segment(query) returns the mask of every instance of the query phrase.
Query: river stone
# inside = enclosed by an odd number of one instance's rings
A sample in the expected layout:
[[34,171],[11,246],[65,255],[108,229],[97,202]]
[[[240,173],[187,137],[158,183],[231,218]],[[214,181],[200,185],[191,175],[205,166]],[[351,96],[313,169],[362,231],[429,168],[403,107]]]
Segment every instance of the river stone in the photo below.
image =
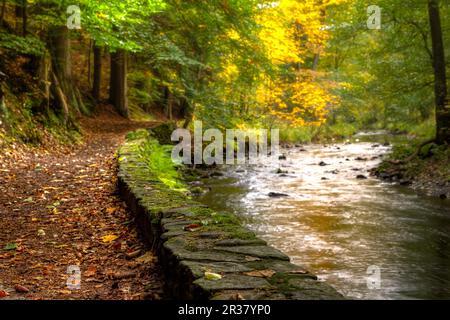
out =
[[254,270],[241,264],[230,262],[209,262],[187,261],[185,260],[180,262],[183,265],[190,269],[193,274],[195,278],[199,278],[203,277],[206,271],[216,273],[231,273],[246,272]]
[[231,247],[236,246],[256,246],[260,245],[263,246],[267,245],[266,241],[259,239],[250,240],[234,239],[224,239],[226,240],[222,240],[215,242],[216,247],[217,246],[227,246]]
[[272,287],[266,280],[262,278],[252,277],[241,275],[235,275],[231,274],[229,275],[225,275],[219,280],[206,280],[205,278],[201,278],[193,282],[195,284],[201,287],[205,290],[210,291],[228,290],[253,289],[268,289]]
[[291,259],[280,251],[272,247],[266,246],[244,246],[224,247],[219,246],[214,248],[216,250],[229,252],[247,255],[256,257],[260,258],[277,259],[287,261]]

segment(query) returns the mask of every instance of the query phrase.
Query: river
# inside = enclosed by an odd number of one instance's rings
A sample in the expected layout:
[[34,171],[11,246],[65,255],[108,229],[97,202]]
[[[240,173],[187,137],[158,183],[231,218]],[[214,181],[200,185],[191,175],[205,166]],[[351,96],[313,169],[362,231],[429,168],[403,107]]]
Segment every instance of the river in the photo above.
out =
[[[355,138],[351,143],[299,146],[281,150],[287,157],[278,164],[262,159],[255,165],[225,166],[220,169],[224,176],[202,179],[201,184],[210,190],[197,198],[217,211],[232,212],[241,217],[246,225],[262,238],[291,257],[292,262],[303,266],[334,287],[349,299],[450,299],[450,202],[418,194],[406,187],[396,186],[369,176],[369,170],[377,166],[383,157],[390,151],[390,147],[372,142],[362,142]],[[287,197],[272,198],[267,195],[271,192],[285,193]],[[379,278],[368,271],[379,271]],[[276,173],[279,168],[288,173]],[[370,140],[361,135],[361,140]]]

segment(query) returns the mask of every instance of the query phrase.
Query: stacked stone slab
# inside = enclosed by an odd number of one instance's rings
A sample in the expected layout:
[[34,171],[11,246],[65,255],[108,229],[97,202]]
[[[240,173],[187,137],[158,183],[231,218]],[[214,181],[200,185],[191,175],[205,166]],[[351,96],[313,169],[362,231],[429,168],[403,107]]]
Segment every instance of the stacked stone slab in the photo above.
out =
[[[133,214],[143,233],[157,254],[165,272],[166,292],[172,299],[191,299],[200,300],[215,299],[228,300],[232,299],[239,300],[273,299],[280,300],[315,299],[340,299],[344,298],[334,289],[300,266],[292,264],[288,256],[268,245],[239,223],[235,217],[228,218],[194,201],[181,192],[172,190],[160,182],[145,163],[139,147],[148,138],[138,138],[127,142],[119,149],[119,168],[118,181],[120,194]],[[208,272],[221,275],[221,279],[211,280],[204,275]],[[193,225],[200,227],[188,228]]]

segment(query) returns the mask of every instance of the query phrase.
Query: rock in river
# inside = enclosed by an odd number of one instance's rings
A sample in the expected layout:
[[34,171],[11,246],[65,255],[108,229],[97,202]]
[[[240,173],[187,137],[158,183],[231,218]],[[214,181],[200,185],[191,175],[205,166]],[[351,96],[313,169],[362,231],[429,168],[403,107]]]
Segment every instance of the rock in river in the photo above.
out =
[[283,193],[271,192],[267,195],[270,197],[277,198],[284,197],[288,197],[288,195]]

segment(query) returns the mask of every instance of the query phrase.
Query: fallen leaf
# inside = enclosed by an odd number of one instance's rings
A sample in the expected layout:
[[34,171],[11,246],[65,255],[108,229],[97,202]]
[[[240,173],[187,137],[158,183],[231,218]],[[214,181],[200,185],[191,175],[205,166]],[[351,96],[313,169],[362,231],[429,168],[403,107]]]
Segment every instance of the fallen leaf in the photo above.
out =
[[7,251],[16,250],[18,246],[17,243],[9,243],[5,245],[3,249],[3,250]]
[[197,230],[202,226],[199,224],[191,224],[184,227],[185,232],[186,231],[188,231],[192,232]]
[[104,243],[109,243],[117,239],[118,237],[117,235],[109,234],[111,235],[106,235],[101,238]]
[[7,291],[1,290],[0,291],[0,298],[3,298],[9,296],[9,293],[5,292]]
[[140,255],[141,251],[140,249],[132,252],[127,253],[126,255],[128,259],[132,259],[138,257]]
[[72,294],[72,291],[68,290],[59,290],[58,292],[61,294],[66,294],[64,295],[71,294]]
[[136,272],[132,272],[133,271],[129,272],[121,272],[115,273],[111,276],[115,279],[124,279],[133,278],[137,276]]
[[83,274],[83,276],[89,278],[89,277],[93,277],[96,273],[97,272],[97,268],[94,266],[90,266]]
[[111,207],[106,209],[106,213],[111,214],[115,213],[114,212],[118,210],[119,209],[115,207]]
[[156,258],[150,250],[149,252],[148,252],[136,259],[137,262],[142,263],[150,263],[156,260]]
[[16,292],[21,293],[28,293],[30,290],[27,288],[21,285],[15,285],[15,287],[14,287]]
[[204,276],[206,280],[216,281],[222,279],[222,276],[219,274],[210,272],[206,272],[205,271]]
[[249,276],[253,277],[256,277],[269,278],[273,276],[276,272],[273,270],[268,269],[264,270],[258,270],[247,272],[246,272],[243,274]]
[[249,256],[245,256],[245,260],[249,262],[250,262],[258,261],[263,260],[257,257]]

